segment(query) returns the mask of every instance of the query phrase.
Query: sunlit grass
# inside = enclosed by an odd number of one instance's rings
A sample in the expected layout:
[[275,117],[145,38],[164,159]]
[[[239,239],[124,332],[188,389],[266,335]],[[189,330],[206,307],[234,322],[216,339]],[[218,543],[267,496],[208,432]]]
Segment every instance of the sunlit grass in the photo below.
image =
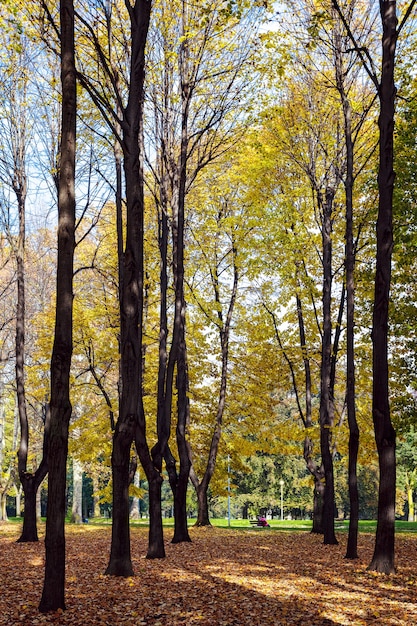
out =
[[[277,531],[286,532],[310,532],[312,527],[312,520],[268,520],[269,528],[264,528],[251,525],[248,519],[230,519],[230,528],[236,530],[251,530],[259,532]],[[395,526],[397,533],[417,533],[417,522],[412,522],[397,520]],[[364,533],[375,533],[376,529],[376,520],[359,520],[359,532]],[[89,519],[88,524],[96,526],[107,526],[111,525],[111,519],[102,517]],[[335,520],[335,528],[337,532],[348,532],[349,528],[349,520]],[[229,523],[227,518],[212,518],[211,523],[214,527],[221,528],[229,528]],[[131,520],[131,527],[148,527],[149,521],[146,517],[139,520]],[[163,522],[164,526],[169,528],[174,526],[174,522],[173,518],[164,518]],[[10,517],[9,522],[14,523],[22,523],[22,518]],[[194,526],[196,522],[196,518],[189,518],[188,523],[189,527]]]

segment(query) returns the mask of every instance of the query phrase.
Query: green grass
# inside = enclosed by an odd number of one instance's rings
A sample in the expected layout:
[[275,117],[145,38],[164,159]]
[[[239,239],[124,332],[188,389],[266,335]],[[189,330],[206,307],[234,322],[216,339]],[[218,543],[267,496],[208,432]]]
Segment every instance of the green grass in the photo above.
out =
[[[249,520],[241,519],[231,519],[230,528],[234,530],[256,530],[260,532],[267,530],[290,532],[310,532],[312,525],[312,520],[269,520],[270,528],[264,528],[250,525]],[[417,533],[417,522],[395,521],[396,533]],[[376,529],[376,520],[359,520],[359,532],[364,533],[375,533]],[[100,526],[111,526],[111,519],[105,518],[95,518],[89,520],[89,525]],[[335,526],[336,532],[348,532],[349,526],[349,520],[340,521],[335,519]],[[229,528],[227,518],[215,518],[211,520],[212,525],[219,528]],[[130,523],[134,527],[148,527],[148,519],[134,520]],[[174,522],[173,518],[166,518],[162,521],[165,527],[174,527]],[[8,520],[12,523],[22,523],[22,518],[12,517]],[[191,518],[188,521],[190,527],[195,524],[196,519]]]
[[[312,520],[269,520],[270,530],[275,530],[289,532],[310,532],[312,527]],[[396,521],[395,525],[397,533],[417,533],[417,522]],[[244,529],[253,528],[260,531],[265,530],[261,527],[251,526],[249,520],[237,519],[232,519],[230,526],[233,529]],[[376,520],[359,520],[359,531],[365,533],[375,533],[377,524]],[[349,520],[340,521],[335,519],[335,528],[337,532],[348,532],[349,528]],[[212,519],[211,522],[215,527],[228,528],[228,520],[223,518],[218,519]],[[192,518],[189,522],[190,526],[196,522]],[[173,520],[167,520],[168,524],[173,524]]]

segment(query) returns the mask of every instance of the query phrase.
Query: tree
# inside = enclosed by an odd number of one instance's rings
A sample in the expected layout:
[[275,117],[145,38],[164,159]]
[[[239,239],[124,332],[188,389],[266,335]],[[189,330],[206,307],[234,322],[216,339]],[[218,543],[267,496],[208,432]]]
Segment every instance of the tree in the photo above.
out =
[[416,87],[412,71],[415,54],[415,41],[410,37],[403,43],[402,50],[397,63],[397,80],[398,90],[402,97],[398,99],[396,109],[394,166],[396,171],[393,214],[395,238],[393,253],[392,284],[390,311],[390,385],[392,417],[398,435],[407,435],[410,425],[417,426],[417,405],[416,329],[413,321],[417,314],[414,293],[417,254],[416,249],[417,244],[415,210],[417,193],[414,154],[417,128]]
[[369,52],[361,47],[348,25],[344,14],[337,1],[333,0],[336,8],[352,41],[364,68],[374,83],[378,95],[380,108],[378,124],[379,128],[379,153],[378,186],[379,195],[376,234],[377,245],[372,334],[373,352],[373,389],[372,412],[379,462],[380,477],[378,507],[378,520],[374,552],[369,569],[389,574],[395,570],[395,524],[396,464],[395,454],[396,436],[390,416],[388,351],[389,297],[391,282],[391,265],[393,242],[393,195],[395,175],[394,170],[394,127],[396,91],[394,82],[396,49],[398,38],[415,5],[414,0],[409,3],[398,27],[397,6],[396,0],[381,0],[380,5],[380,16],[382,31],[381,67],[380,78],[376,75]]
[[388,346],[388,315],[392,249],[393,243],[392,208],[394,181],[393,161],[395,89],[394,81],[395,51],[398,34],[397,29],[396,2],[391,0],[383,0],[380,4],[380,10],[382,26],[382,44],[381,77],[378,87],[380,102],[379,131],[380,130],[378,183],[379,195],[377,229],[377,241],[375,287],[372,331],[373,353],[373,396],[372,411],[379,461],[380,478],[378,506],[378,520],[374,553],[369,569],[387,573],[394,571],[395,504],[396,486],[396,462],[395,457],[396,435],[391,421],[389,399]]
[[5,29],[4,33],[6,40],[3,55],[8,67],[3,80],[3,95],[1,104],[3,112],[1,127],[1,133],[3,150],[0,161],[0,177],[4,186],[14,192],[18,225],[16,234],[12,220],[13,210],[8,201],[8,207],[3,207],[4,228],[5,228],[16,265],[16,288],[17,292],[15,350],[15,372],[17,403],[20,427],[20,443],[18,451],[18,474],[23,490],[25,500],[23,530],[18,542],[38,540],[36,521],[36,493],[47,472],[46,459],[42,461],[36,471],[28,472],[29,428],[25,384],[25,356],[26,304],[25,290],[26,276],[25,264],[26,250],[26,203],[28,190],[27,157],[30,148],[31,136],[29,80],[30,74],[30,43],[25,33],[24,25],[18,29]]
[[[126,203],[125,243],[124,240],[121,197],[120,150],[116,147],[116,193],[119,271],[120,323],[120,381],[119,416],[114,430],[112,461],[113,489],[113,510],[112,543],[110,559],[106,572],[113,575],[129,576],[133,573],[130,554],[128,485],[130,480],[130,452],[133,440],[148,480],[150,495],[150,529],[147,558],[160,558],[165,555],[163,538],[160,496],[161,476],[151,457],[146,431],[146,422],[143,401],[143,365],[144,281],[146,273],[144,263],[143,124],[145,61],[145,51],[151,11],[151,1],[141,0],[132,5],[125,1],[125,13],[117,2],[108,2],[92,7],[92,15],[87,10],[76,13],[83,37],[90,42],[78,73],[79,80],[98,109],[122,150]],[[113,9],[122,35],[115,38],[113,31]],[[99,77],[90,68],[91,59],[95,59]],[[126,75],[126,59],[129,59],[129,76]],[[121,41],[120,47],[113,49],[112,44]],[[130,29],[129,35],[125,30],[125,21]]]
[[[315,46],[323,51],[325,57],[329,56],[328,47],[333,58],[332,62],[334,69],[334,86],[339,94],[343,118],[345,159],[339,169],[339,174],[344,186],[345,192],[346,219],[345,236],[346,332],[346,401],[349,429],[349,460],[348,479],[350,499],[349,536],[346,557],[357,558],[357,541],[359,504],[357,482],[357,463],[359,447],[359,430],[356,413],[354,330],[355,320],[355,274],[356,252],[358,242],[355,237],[354,222],[354,184],[363,167],[356,144],[366,141],[367,136],[365,122],[373,103],[374,98],[367,93],[366,84],[361,86],[361,90],[356,90],[358,67],[354,60],[354,51],[345,52],[349,47],[349,40],[343,29],[340,17],[330,7],[328,19],[322,12],[314,12],[311,17],[312,22],[310,28]],[[353,5],[348,10],[350,25],[357,19]],[[358,238],[362,227],[359,209],[356,215]],[[367,17],[360,16],[362,31],[366,28]],[[331,76],[328,84],[333,86]],[[356,116],[352,113],[355,104]]]
[[[197,472],[197,465],[193,463],[190,474],[191,482],[196,490],[198,506],[197,525],[202,526],[210,525],[208,507],[208,489],[215,470],[223,423],[229,374],[230,345],[232,329],[232,323],[238,292],[239,281],[241,274],[241,264],[240,241],[244,239],[242,232],[247,232],[247,226],[240,229],[240,216],[245,214],[245,203],[240,201],[236,183],[233,179],[232,168],[229,168],[229,175],[226,187],[220,177],[215,182],[210,175],[206,183],[209,187],[204,216],[200,218],[206,228],[210,233],[210,244],[194,227],[193,236],[198,252],[193,260],[197,267],[192,282],[199,283],[201,273],[206,273],[211,283],[211,296],[210,301],[206,290],[202,295],[189,282],[191,301],[195,302],[206,319],[207,329],[216,333],[219,341],[219,379],[217,393],[217,401],[213,406],[214,417],[211,428],[212,433],[206,456],[207,461],[199,479]],[[189,452],[192,459],[192,444]],[[197,385],[203,381],[196,381]]]
[[[339,320],[344,303],[344,286],[338,295],[339,307],[333,307],[337,263],[334,258],[336,221],[339,203],[338,192],[341,180],[340,172],[344,167],[345,155],[339,135],[339,111],[334,108],[332,101],[319,96],[323,89],[321,75],[313,70],[306,70],[303,85],[297,80],[293,85],[286,109],[280,108],[281,115],[285,118],[286,127],[281,134],[285,151],[310,188],[311,198],[310,217],[301,217],[301,226],[296,230],[303,230],[305,222],[310,221],[308,228],[319,229],[322,241],[316,243],[320,269],[321,294],[321,315],[319,324],[320,345],[320,398],[319,413],[321,461],[323,466],[322,479],[316,480],[317,488],[323,489],[323,522],[324,543],[337,543],[334,531],[334,496],[332,435],[335,424],[335,373],[340,337],[340,323],[332,320]],[[301,317],[301,297],[299,292],[297,308],[301,343],[304,344]],[[308,441],[304,457],[311,460]],[[317,125],[318,116],[326,120],[326,124]],[[293,223],[288,229],[295,234],[294,216]],[[300,273],[297,269],[295,278],[299,281]],[[301,258],[295,261],[303,268]],[[296,248],[300,250],[299,243],[295,240]]]
[[[122,120],[125,185],[126,193],[126,241],[124,253],[120,309],[121,351],[121,377],[122,387],[118,420],[114,431],[112,459],[113,493],[113,515],[111,552],[106,574],[128,576],[133,574],[130,551],[128,485],[130,481],[130,451],[133,440],[136,441],[139,457],[147,475],[150,490],[158,491],[161,480],[150,458],[145,432],[145,419],[142,396],[142,332],[144,274],[143,255],[144,233],[143,162],[141,138],[144,94],[145,50],[151,10],[151,1],[137,0],[133,6],[126,2],[131,27],[131,50],[129,96]],[[162,523],[158,510],[151,511],[148,558],[163,557]]]
[[394,80],[396,47],[399,36],[415,5],[414,0],[409,3],[398,26],[397,5],[396,0],[381,0],[380,5],[380,16],[382,32],[381,61],[380,79],[376,74],[368,50],[360,47],[354,33],[350,30],[345,17],[337,1],[333,0],[336,8],[352,41],[364,68],[374,83],[378,95],[380,108],[378,124],[379,128],[379,153],[378,186],[379,195],[376,234],[377,245],[372,335],[373,351],[373,388],[372,413],[378,454],[380,475],[378,509],[378,520],[374,552],[369,569],[389,574],[395,570],[395,524],[396,464],[395,454],[396,434],[391,420],[389,395],[388,340],[389,310],[389,298],[391,282],[391,265],[393,242],[393,195],[395,175],[394,168],[394,129],[396,92]]
[[[259,10],[238,2],[225,7],[223,1],[195,7],[181,0],[175,12],[164,3],[160,4],[156,23],[151,33],[150,63],[152,75],[148,90],[152,106],[151,118],[156,126],[147,132],[155,137],[149,164],[155,183],[152,188],[158,212],[158,238],[161,261],[160,288],[160,356],[158,372],[158,441],[152,451],[155,464],[161,469],[164,457],[174,495],[175,525],[174,542],[189,539],[186,523],[186,493],[190,463],[185,435],[189,411],[187,372],[189,367],[186,344],[184,282],[187,271],[184,253],[187,198],[198,177],[212,162],[229,149],[240,133],[241,121],[238,116],[250,81],[245,71],[251,55],[253,36],[249,26],[256,26]],[[175,410],[177,425],[177,447],[180,465],[178,474],[170,444],[172,415]],[[174,313],[170,320],[168,292],[170,284],[175,294]],[[177,372],[178,395],[177,406],[173,409],[173,384],[175,367]],[[213,472],[220,431],[218,425],[213,442],[218,441],[211,451]],[[168,342],[168,332],[171,328],[171,338]],[[209,479],[203,491],[207,493]]]
[[73,269],[75,241],[75,166],[76,144],[76,84],[74,38],[74,8],[72,0],[61,0],[60,7],[62,111],[58,193],[58,248],[56,294],[56,311],[54,341],[51,363],[51,382],[48,423],[44,426],[48,429],[47,461],[48,465],[48,497],[46,535],[45,541],[46,553],[44,585],[39,610],[43,612],[65,609],[65,531],[64,527],[66,510],[65,497],[69,423],[72,409],[69,390],[72,349]]
[[359,498],[357,480],[357,463],[359,447],[359,429],[356,415],[355,386],[355,354],[354,350],[355,294],[355,247],[353,223],[354,151],[354,135],[352,125],[352,106],[349,97],[349,87],[346,83],[347,72],[343,57],[344,43],[341,36],[340,25],[336,20],[334,28],[335,73],[336,85],[340,96],[343,112],[345,145],[346,151],[346,173],[344,177],[346,216],[346,239],[345,256],[347,325],[346,370],[346,398],[349,428],[349,457],[348,480],[350,502],[349,531],[346,558],[357,558],[357,545],[359,510]]
[[399,474],[404,480],[408,513],[408,521],[415,521],[415,511],[414,494],[417,487],[417,435],[413,427],[404,436],[400,437],[398,443],[397,457]]

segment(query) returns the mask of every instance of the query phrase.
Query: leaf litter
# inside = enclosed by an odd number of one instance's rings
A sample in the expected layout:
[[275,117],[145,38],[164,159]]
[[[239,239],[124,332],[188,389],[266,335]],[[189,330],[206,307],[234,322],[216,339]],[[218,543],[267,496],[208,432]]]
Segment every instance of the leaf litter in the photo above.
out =
[[359,535],[359,560],[345,560],[346,535],[338,534],[339,546],[323,546],[321,536],[304,533],[286,533],[266,529],[241,531],[213,528],[190,528],[191,543],[171,545],[172,531],[166,528],[165,535],[167,558],[160,560],[146,560],[147,529],[131,528],[132,558],[135,576],[128,579],[104,576],[110,549],[110,527],[67,526],[66,610],[44,615],[37,612],[43,584],[44,542],[18,545],[19,527],[2,523],[0,527],[0,626],[33,626],[45,624],[88,626],[259,626],[319,626],[362,626],[371,625],[396,626],[417,624],[417,538],[411,535],[396,537],[397,572],[389,577],[366,571],[372,556],[374,541],[373,535]]

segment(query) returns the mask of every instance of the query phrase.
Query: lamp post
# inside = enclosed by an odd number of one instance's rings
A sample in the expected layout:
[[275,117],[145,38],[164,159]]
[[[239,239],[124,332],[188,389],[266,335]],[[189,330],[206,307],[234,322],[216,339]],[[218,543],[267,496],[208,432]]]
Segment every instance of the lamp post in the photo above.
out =
[[230,501],[230,455],[228,455],[228,479],[227,483],[228,487],[228,499],[227,503],[228,509],[228,527],[230,527],[231,523]]
[[281,521],[283,521],[283,491],[284,481],[282,478],[279,482],[280,486],[281,504]]

